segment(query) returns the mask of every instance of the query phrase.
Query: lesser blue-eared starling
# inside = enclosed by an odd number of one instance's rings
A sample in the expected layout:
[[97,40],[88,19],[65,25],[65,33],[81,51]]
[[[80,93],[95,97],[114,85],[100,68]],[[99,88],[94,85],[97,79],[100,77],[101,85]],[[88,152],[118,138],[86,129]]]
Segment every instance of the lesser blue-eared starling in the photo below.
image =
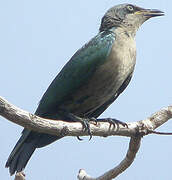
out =
[[[131,79],[134,70],[136,58],[136,51],[135,36],[138,29],[144,22],[152,17],[164,15],[162,11],[156,10],[144,9],[134,5],[128,4],[122,4],[113,7],[106,12],[102,19],[98,34],[80,49],[76,52],[52,82],[43,96],[37,109],[35,115],[45,118],[69,121],[74,121],[73,117],[88,118],[96,118],[102,114],[117,98],[122,93],[129,83]],[[36,148],[39,148],[47,145],[61,138],[61,137],[36,132],[26,129],[24,129],[20,138],[10,155],[6,163],[6,167],[8,167],[11,175],[24,169],[28,161]]]

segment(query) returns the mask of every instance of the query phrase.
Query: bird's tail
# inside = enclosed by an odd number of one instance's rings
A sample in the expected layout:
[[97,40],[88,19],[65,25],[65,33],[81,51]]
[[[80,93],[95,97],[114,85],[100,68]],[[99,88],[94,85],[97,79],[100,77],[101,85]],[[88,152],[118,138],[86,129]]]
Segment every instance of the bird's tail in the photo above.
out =
[[8,167],[9,167],[9,171],[12,176],[15,172],[15,171],[19,172],[23,170],[25,167],[32,154],[35,150],[36,149],[35,142],[36,141],[31,141],[30,143],[26,143],[28,137],[30,133],[30,131],[25,131],[20,138],[12,151],[7,161],[5,166]]
[[9,171],[12,176],[15,172],[21,172],[25,167],[31,156],[35,150],[37,148],[42,147],[51,143],[60,138],[60,137],[50,135],[46,134],[37,133],[26,129],[23,130],[22,135],[15,146],[10,155],[6,163],[5,167],[9,168]]

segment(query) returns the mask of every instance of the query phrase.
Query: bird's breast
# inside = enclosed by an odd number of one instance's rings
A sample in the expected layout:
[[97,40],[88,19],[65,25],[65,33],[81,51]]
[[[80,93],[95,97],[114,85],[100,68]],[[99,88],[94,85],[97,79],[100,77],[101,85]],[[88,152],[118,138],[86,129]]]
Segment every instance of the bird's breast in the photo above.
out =
[[122,83],[134,69],[135,64],[136,60],[136,47],[135,40],[131,37],[126,36],[128,35],[123,34],[121,35],[116,37],[116,40],[112,47],[111,53],[110,54],[108,58],[108,62],[111,70],[114,74],[113,75],[114,83],[117,90],[121,85],[121,81]]

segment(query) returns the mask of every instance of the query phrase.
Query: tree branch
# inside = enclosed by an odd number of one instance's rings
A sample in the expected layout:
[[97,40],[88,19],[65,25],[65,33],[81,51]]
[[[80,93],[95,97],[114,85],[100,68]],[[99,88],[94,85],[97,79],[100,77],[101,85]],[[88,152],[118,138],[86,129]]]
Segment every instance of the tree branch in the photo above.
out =
[[104,174],[97,178],[93,178],[86,173],[85,170],[81,169],[79,172],[78,177],[79,180],[110,180],[116,177],[124,171],[131,165],[135,158],[136,154],[138,151],[140,146],[141,138],[142,137],[133,137],[130,139],[129,148],[127,152],[126,156],[121,162],[121,163],[114,168],[105,173]]
[[[120,136],[124,136],[131,137],[129,148],[126,156],[122,162],[116,167],[101,176],[97,178],[93,178],[86,174],[85,170],[80,170],[78,176],[78,180],[109,180],[114,178],[128,168],[134,160],[135,157],[140,145],[141,137],[148,134],[153,133],[153,130],[157,128],[169,120],[172,116],[172,106],[168,106],[155,113],[150,117],[144,120],[135,122],[127,123],[128,127],[125,127],[121,125],[118,127],[111,126],[108,122],[100,122],[96,123],[91,121],[90,128],[91,132],[93,136],[100,136],[104,137],[117,135]],[[60,121],[62,120],[53,120],[41,118],[28,112],[21,109],[13,105],[6,100],[0,97],[0,115],[12,122],[31,130],[33,130],[42,133],[46,133],[59,136],[84,136],[88,135],[88,132],[83,131],[83,127],[82,127],[81,123],[73,122],[75,123]]]
[[[41,118],[35,115],[21,109],[13,105],[6,100],[4,98],[0,97],[0,115],[12,122],[31,130],[33,130],[38,132],[50,134],[60,136],[58,135],[71,136],[84,136],[88,135],[88,132],[84,132],[81,123],[77,122],[64,122],[66,121],[47,119]],[[160,126],[166,122],[171,118],[172,118],[172,106],[168,106],[167,108],[163,108],[163,109],[155,113],[150,117],[144,120],[135,122],[127,123],[128,127],[125,127],[119,124],[119,128],[112,126],[107,122],[98,122],[96,125],[94,121],[90,124],[90,128],[93,136],[100,136],[104,137],[117,135],[120,136],[124,136],[131,137],[135,136],[138,131],[142,131],[143,135],[149,133],[149,130],[153,130]]]
[[25,174],[22,172],[18,172],[20,173],[16,173],[15,178],[14,180],[25,180]]

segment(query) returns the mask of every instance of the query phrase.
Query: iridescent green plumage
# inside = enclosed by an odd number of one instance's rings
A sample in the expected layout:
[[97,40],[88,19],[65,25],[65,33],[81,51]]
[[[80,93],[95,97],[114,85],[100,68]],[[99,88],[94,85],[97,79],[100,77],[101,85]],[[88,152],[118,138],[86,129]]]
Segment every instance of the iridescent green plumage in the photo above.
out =
[[[43,96],[38,107],[35,114],[44,117],[53,118],[58,117],[58,111],[65,109],[67,111],[73,113],[72,110],[79,106],[85,99],[89,98],[90,94],[83,94],[78,97],[77,93],[79,89],[85,86],[89,83],[93,84],[95,83],[90,82],[93,75],[97,69],[101,66],[108,60],[107,58],[110,52],[113,43],[115,39],[115,34],[111,31],[107,31],[105,32],[101,32],[88,43],[79,50],[78,50],[53,81]],[[75,113],[76,115],[80,115],[76,112]],[[75,94],[75,97],[72,96]],[[62,118],[64,117],[59,117]]]

